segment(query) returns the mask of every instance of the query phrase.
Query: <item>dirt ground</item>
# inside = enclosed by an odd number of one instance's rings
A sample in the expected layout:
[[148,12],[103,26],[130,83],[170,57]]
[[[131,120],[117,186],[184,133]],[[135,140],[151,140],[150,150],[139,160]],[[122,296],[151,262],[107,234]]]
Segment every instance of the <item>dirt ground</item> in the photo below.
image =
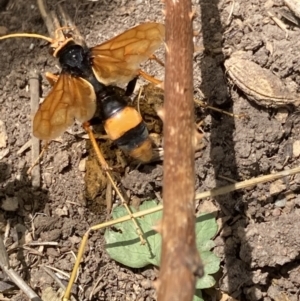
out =
[[[46,273],[43,266],[51,266],[70,274],[81,237],[90,226],[106,220],[105,197],[106,181],[92,155],[89,143],[82,136],[83,132],[77,124],[60,139],[51,144],[41,163],[41,186],[35,189],[26,173],[31,163],[30,147],[21,149],[31,138],[31,122],[29,76],[30,70],[37,70],[43,75],[46,71],[58,72],[57,61],[49,55],[47,42],[31,39],[15,39],[0,42],[0,111],[0,223],[11,265],[39,295],[48,286],[57,287],[54,279]],[[194,55],[194,81],[195,97],[236,114],[244,114],[247,118],[235,118],[196,107],[195,114],[197,122],[203,121],[201,127],[204,134],[203,147],[195,156],[197,192],[298,166],[300,138],[300,116],[295,108],[288,106],[270,109],[248,100],[244,93],[233,84],[224,68],[224,60],[238,50],[246,53],[248,59],[271,71],[297,93],[300,79],[299,48],[299,26],[281,17],[280,9],[285,8],[283,1],[237,0],[192,0],[196,15],[194,22],[196,51]],[[215,239],[216,245],[214,251],[222,260],[217,287],[223,292],[238,300],[292,300],[299,300],[300,200],[298,193],[300,189],[300,175],[272,182],[197,203],[198,210],[208,207],[218,209],[218,220],[223,222],[222,230]],[[138,270],[129,269],[112,261],[105,252],[103,231],[91,235],[77,282],[72,289],[78,300],[155,300],[155,291],[149,283],[157,277],[157,268]],[[54,8],[58,2],[63,4],[85,37],[89,46],[96,45],[140,23],[151,21],[163,22],[163,3],[158,0],[83,1],[49,1],[50,8]],[[138,167],[120,154],[108,140],[100,144],[106,157],[129,195],[136,200],[156,199],[162,195],[162,160]],[[35,1],[0,1],[1,8],[0,35],[16,32],[33,32],[47,35]],[[1,300],[28,300],[11,282],[0,273]],[[154,63],[148,62],[144,69],[163,80],[163,70]],[[156,126],[151,126],[150,131],[161,134],[161,125],[156,117],[148,115],[146,121],[156,120]],[[43,98],[48,92],[50,87],[43,76],[41,88]],[[271,17],[270,12],[281,20],[287,29],[280,28]],[[45,242],[41,247],[29,242]],[[139,87],[145,83],[139,80]]]

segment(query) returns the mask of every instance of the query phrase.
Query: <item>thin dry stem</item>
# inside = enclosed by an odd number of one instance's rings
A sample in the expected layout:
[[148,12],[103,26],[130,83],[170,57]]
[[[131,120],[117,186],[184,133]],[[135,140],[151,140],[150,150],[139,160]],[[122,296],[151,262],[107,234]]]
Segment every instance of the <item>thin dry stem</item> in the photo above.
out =
[[10,267],[8,257],[4,243],[2,237],[0,237],[0,267],[7,275],[11,280],[11,281],[15,283],[25,295],[27,295],[30,300],[38,301],[42,301],[39,297],[25,282],[20,275],[16,272]]
[[[29,86],[30,84],[30,95],[31,113],[32,117],[37,112],[39,105],[39,74],[34,70],[33,69],[30,73]],[[38,139],[32,135],[32,141],[31,152],[32,164],[34,163],[37,157],[39,157],[40,151],[40,146],[39,139]],[[31,174],[32,186],[35,187],[40,187],[40,167],[41,166],[37,165],[31,170]]]

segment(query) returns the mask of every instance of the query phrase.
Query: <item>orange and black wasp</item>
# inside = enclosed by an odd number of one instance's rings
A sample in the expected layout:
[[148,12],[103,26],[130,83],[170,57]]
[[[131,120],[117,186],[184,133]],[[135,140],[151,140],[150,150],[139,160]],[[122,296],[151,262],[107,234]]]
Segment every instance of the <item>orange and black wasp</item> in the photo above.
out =
[[164,25],[150,22],[142,24],[130,29],[108,41],[91,48],[77,43],[72,37],[63,39],[53,39],[35,34],[13,34],[1,37],[0,40],[12,37],[34,37],[44,39],[51,43],[54,57],[58,58],[61,66],[61,72],[58,77],[52,78],[53,88],[40,106],[33,120],[33,135],[40,139],[49,141],[61,135],[76,119],[84,124],[91,120],[96,111],[97,105],[100,106],[101,117],[105,130],[112,141],[124,151],[133,157],[142,161],[149,161],[152,156],[152,147],[147,128],[140,114],[132,107],[128,106],[127,101],[115,91],[113,85],[134,82],[136,77],[140,74],[139,65],[150,58],[154,51],[159,48],[164,38],[165,31]]

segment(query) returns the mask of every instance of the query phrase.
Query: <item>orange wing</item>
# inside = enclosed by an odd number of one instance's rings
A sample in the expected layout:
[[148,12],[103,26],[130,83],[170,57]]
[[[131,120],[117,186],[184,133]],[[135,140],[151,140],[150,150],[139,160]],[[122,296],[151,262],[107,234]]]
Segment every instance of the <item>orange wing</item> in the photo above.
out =
[[155,50],[159,48],[164,39],[165,33],[165,28],[163,24],[155,23],[145,23],[131,29],[104,43],[94,47],[91,50],[93,61],[93,71],[98,81],[106,85],[115,84],[127,83],[138,75],[138,71],[140,64],[148,59],[153,54]]
[[33,120],[33,132],[34,136],[42,140],[50,140],[55,138],[62,134],[67,128],[73,124],[75,118],[81,122],[89,121],[94,115],[96,108],[96,96],[92,85],[87,81],[79,77],[74,77],[68,74],[63,73],[59,77],[53,88],[39,108]]

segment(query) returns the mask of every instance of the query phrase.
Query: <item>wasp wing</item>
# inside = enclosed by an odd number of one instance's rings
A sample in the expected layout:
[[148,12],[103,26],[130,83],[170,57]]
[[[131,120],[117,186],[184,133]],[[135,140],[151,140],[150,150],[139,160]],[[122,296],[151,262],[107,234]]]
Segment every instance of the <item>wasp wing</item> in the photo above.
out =
[[53,88],[40,106],[33,120],[33,135],[42,140],[51,140],[61,135],[67,128],[73,124],[75,118],[81,122],[89,121],[94,115],[96,108],[96,96],[92,85],[87,81],[82,78],[72,76],[66,73],[62,73],[59,77]]
[[114,84],[127,83],[138,75],[138,71],[140,64],[148,59],[153,54],[155,50],[159,48],[164,39],[165,33],[165,28],[163,24],[155,23],[144,23],[133,28],[100,45],[91,48],[91,51],[93,63],[92,67],[95,75],[98,81],[106,85]]

